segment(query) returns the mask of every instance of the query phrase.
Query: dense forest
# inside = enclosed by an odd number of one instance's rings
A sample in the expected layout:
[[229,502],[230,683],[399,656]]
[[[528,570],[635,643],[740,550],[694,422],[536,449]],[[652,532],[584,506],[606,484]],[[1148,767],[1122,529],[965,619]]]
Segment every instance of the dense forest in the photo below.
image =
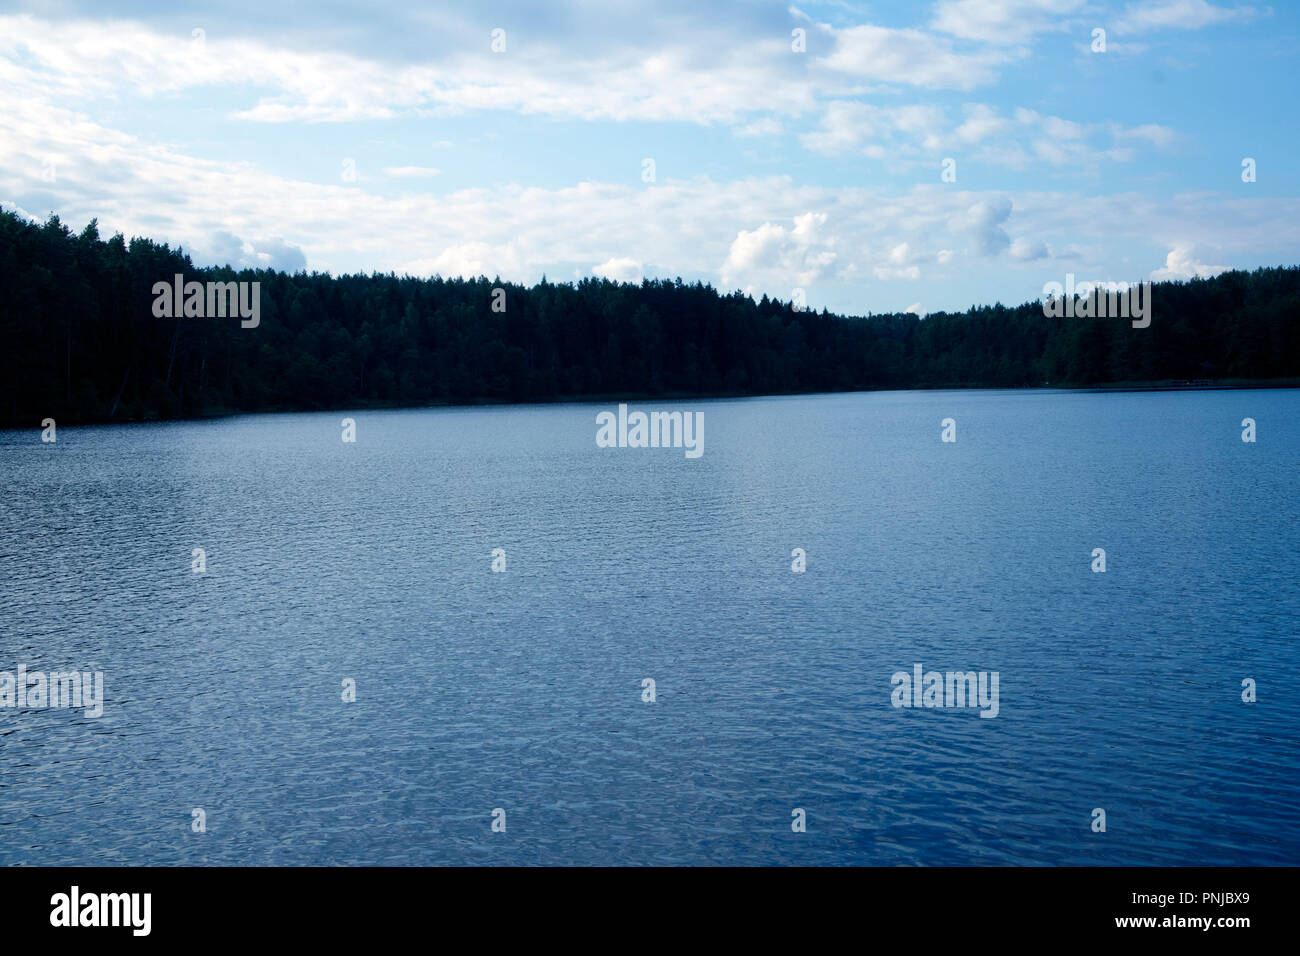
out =
[[[1136,330],[1123,318],[1045,318],[1040,303],[975,307],[965,312],[845,317],[676,281],[646,280],[638,286],[597,279],[529,287],[483,278],[471,280],[196,268],[184,252],[143,238],[101,240],[94,221],[77,235],[53,216],[42,225],[0,209],[0,426],[36,426],[45,416],[68,422],[165,418],[248,411],[585,398],[758,394],[883,388],[1070,385],[1198,380],[1268,380],[1300,377],[1300,267],[1272,268],[1154,286],[1151,327]],[[260,324],[244,329],[239,319],[156,316],[154,286],[179,273],[188,281],[260,281]]]

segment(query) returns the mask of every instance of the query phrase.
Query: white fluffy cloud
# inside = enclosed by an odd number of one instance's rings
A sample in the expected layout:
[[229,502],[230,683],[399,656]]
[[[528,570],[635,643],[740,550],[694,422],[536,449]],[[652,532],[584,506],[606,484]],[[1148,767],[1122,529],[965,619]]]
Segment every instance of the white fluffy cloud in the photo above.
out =
[[[745,291],[753,291],[757,288],[776,286],[804,287],[816,281],[834,265],[837,255],[832,249],[833,241],[824,239],[819,233],[828,219],[825,213],[808,212],[794,217],[792,229],[769,221],[753,230],[740,230],[731,244],[719,274],[724,286],[733,287],[739,283]],[[779,294],[787,297],[790,290],[786,289]]]
[[525,264],[526,258],[515,241],[496,244],[479,241],[455,242],[441,250],[436,256],[408,261],[402,264],[397,271],[418,276],[434,276],[472,278],[480,276],[511,278],[527,271]]
[[1194,278],[1206,278],[1227,270],[1226,266],[1207,265],[1196,258],[1194,247],[1190,244],[1178,245],[1167,254],[1165,267],[1152,270],[1151,275],[1152,280],[1178,280]]
[[617,282],[638,284],[643,280],[644,273],[643,264],[632,258],[612,258],[592,268],[592,274]]
[[193,260],[201,265],[229,265],[237,269],[245,268],[278,270],[292,273],[305,270],[307,265],[306,258],[301,248],[278,237],[263,239],[245,240],[229,232],[217,231],[206,239],[200,239],[188,248]]
[[899,279],[913,281],[921,278],[920,264],[926,257],[913,248],[909,242],[904,241],[891,248],[884,263],[875,266],[872,271],[876,277],[883,280]]

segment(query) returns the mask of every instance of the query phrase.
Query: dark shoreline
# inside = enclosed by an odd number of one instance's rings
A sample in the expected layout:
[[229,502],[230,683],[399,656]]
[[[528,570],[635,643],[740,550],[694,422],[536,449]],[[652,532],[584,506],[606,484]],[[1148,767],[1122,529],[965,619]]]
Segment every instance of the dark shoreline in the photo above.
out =
[[[224,410],[201,414],[166,417],[95,419],[67,419],[66,424],[74,427],[220,420],[250,415],[277,415],[307,413],[352,412],[516,406],[520,407],[570,404],[603,405],[622,403],[681,402],[708,400],[777,398],[802,396],[859,394],[877,392],[971,391],[1043,391],[1087,393],[1299,389],[1300,379],[1286,379],[1118,383],[1102,385],[1039,385],[1031,386],[953,385],[918,386],[907,388],[876,388],[755,393],[741,392],[629,394],[563,396],[525,401],[485,398],[456,402],[410,403],[355,403],[319,408],[277,407],[243,410]],[[22,431],[24,426],[4,425],[0,431]],[[26,427],[40,430],[39,422]]]

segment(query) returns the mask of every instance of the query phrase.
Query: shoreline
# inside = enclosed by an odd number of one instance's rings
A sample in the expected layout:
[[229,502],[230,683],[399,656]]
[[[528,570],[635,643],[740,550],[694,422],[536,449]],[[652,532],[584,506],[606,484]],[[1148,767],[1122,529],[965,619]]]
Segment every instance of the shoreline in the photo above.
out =
[[[208,414],[108,419],[66,419],[66,425],[74,427],[220,420],[244,416],[313,413],[381,411],[517,406],[522,407],[545,405],[607,405],[611,403],[682,402],[710,400],[779,398],[805,396],[866,394],[876,392],[976,391],[1040,391],[1094,393],[1300,389],[1300,379],[1229,380],[1183,380],[1085,385],[1059,385],[1047,384],[1027,386],[965,385],[933,385],[898,388],[876,388],[758,393],[739,393],[733,392],[632,394],[565,396],[527,401],[507,401],[486,398],[460,402],[352,404],[320,408],[275,407],[250,410],[219,410]],[[0,431],[21,431],[41,425],[0,425]]]

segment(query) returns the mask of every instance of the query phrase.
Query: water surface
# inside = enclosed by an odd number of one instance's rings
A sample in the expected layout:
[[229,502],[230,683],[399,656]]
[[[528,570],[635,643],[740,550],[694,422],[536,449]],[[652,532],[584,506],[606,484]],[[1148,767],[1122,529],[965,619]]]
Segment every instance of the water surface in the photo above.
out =
[[[1300,504],[1300,391],[1131,392],[907,392],[632,405],[705,412],[705,451],[597,448],[595,416],[606,404],[250,416],[216,421],[59,429],[57,444],[41,444],[39,428],[0,433],[0,669],[102,669],[108,699],[98,720],[78,710],[0,710],[0,864],[675,864],[1271,864],[1300,862],[1300,716],[1296,698]],[[890,675],[920,661],[927,669],[1000,672],[1000,711],[893,708]],[[357,443],[341,442],[341,418],[357,419]],[[1242,418],[1258,421],[1258,442],[1241,442]],[[957,442],[940,442],[941,419],[957,420]],[[807,573],[790,572],[794,547],[807,549]],[[491,573],[492,548],[506,549],[507,572]],[[807,833],[791,832],[791,809],[807,811]],[[1259,702],[1242,703],[1242,679],[1256,680]],[[206,549],[207,573],[191,572],[192,549]],[[506,809],[507,832],[491,833],[492,809]],[[1107,573],[1089,570],[1096,547],[1107,551]],[[1107,811],[1107,833],[1089,830],[1096,807]],[[207,833],[191,832],[192,809],[206,811]],[[642,702],[642,679],[656,681],[657,701]],[[356,703],[340,700],[346,678],[356,680]]]

